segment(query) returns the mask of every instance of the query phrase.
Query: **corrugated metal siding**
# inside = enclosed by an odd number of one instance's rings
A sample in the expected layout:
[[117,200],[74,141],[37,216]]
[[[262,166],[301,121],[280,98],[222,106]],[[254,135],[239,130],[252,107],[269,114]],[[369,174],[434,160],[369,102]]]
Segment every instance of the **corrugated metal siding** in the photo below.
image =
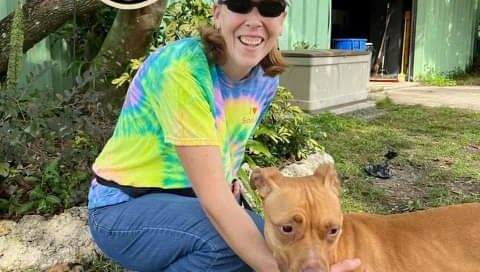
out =
[[430,71],[441,72],[448,72],[460,69],[464,70],[473,60],[475,38],[475,32],[478,4],[478,0],[418,0],[417,8],[414,67],[413,76],[417,77]]
[[306,41],[310,44],[322,49],[326,49],[330,48],[330,43],[331,31],[330,27],[331,23],[331,0],[292,0],[290,5],[287,10],[287,18],[284,25],[283,34],[280,38],[280,49],[293,49],[293,45],[297,42]]
[[[32,80],[31,77],[34,76],[34,82],[30,82],[30,86],[34,88],[43,89],[47,88],[64,89],[72,86],[74,81],[72,76],[68,77],[65,75],[65,71],[70,60],[67,46],[62,42],[58,42],[54,44],[53,40],[48,37],[38,43],[26,53],[24,60],[23,69],[20,81],[20,85],[23,85]],[[16,9],[16,0],[0,0],[0,20]]]
[[475,43],[474,56],[476,57],[480,57],[480,4],[478,0],[475,0],[476,8],[477,8],[476,19],[476,23],[474,27],[475,35],[474,33],[475,39]]

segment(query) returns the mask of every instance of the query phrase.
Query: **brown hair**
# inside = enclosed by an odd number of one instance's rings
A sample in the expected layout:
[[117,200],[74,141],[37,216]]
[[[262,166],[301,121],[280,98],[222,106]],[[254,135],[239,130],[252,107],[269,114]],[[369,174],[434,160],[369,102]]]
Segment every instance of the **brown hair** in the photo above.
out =
[[[225,41],[221,35],[218,30],[211,26],[207,26],[200,29],[200,33],[201,39],[205,49],[207,55],[210,61],[221,65],[226,62],[226,54],[225,50],[226,46]],[[287,65],[280,51],[276,46],[261,60],[260,64],[264,71],[267,76],[273,77],[284,72]]]

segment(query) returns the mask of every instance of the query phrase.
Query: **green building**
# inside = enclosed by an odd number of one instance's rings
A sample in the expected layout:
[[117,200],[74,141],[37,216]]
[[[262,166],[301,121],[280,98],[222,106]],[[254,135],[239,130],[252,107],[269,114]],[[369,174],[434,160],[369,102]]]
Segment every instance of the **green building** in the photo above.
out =
[[384,54],[379,54],[384,74],[396,75],[403,73],[411,80],[430,71],[440,73],[467,69],[472,63],[479,50],[478,40],[480,29],[478,0],[325,0],[291,0],[286,28],[280,42],[282,49],[292,49],[297,42],[305,42],[318,48],[332,48],[332,40],[349,38],[360,39],[366,39],[373,44],[373,62],[377,56],[383,41]]

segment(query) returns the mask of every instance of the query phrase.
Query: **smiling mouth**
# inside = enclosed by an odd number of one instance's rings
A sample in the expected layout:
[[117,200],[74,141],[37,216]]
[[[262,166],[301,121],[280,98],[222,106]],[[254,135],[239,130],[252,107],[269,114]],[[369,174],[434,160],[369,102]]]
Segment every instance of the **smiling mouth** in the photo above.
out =
[[239,36],[239,40],[242,44],[247,46],[254,47],[260,45],[264,40],[263,38],[259,37],[243,36]]

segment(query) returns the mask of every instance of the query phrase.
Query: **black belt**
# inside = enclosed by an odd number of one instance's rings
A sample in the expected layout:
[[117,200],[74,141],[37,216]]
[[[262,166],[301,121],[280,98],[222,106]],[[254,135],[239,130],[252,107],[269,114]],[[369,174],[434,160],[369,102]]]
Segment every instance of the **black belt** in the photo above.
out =
[[196,196],[192,188],[188,188],[166,189],[154,187],[144,187],[140,188],[126,185],[121,185],[112,181],[103,179],[102,177],[96,176],[96,181],[100,184],[105,186],[117,188],[119,189],[131,197],[135,198],[150,193],[169,193],[189,197],[196,197]]
[[[131,197],[136,198],[146,194],[153,193],[168,193],[182,196],[191,197],[196,197],[196,196],[192,188],[184,188],[166,189],[155,187],[136,187],[125,185],[121,185],[112,181],[104,179],[96,174],[96,181],[100,184],[108,187],[112,187],[120,189],[123,192]],[[248,210],[252,210],[248,203],[245,199],[241,193],[238,200],[239,204]]]

